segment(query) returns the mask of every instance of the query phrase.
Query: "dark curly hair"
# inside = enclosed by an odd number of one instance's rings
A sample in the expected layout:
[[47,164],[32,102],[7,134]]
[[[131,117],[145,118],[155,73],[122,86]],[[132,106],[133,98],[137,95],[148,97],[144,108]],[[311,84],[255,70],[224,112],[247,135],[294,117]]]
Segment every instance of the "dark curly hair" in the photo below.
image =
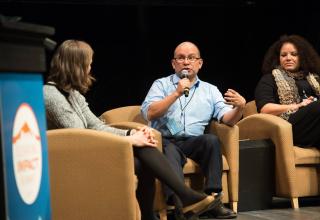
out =
[[281,65],[279,60],[281,47],[286,43],[292,43],[296,48],[298,53],[300,65],[300,70],[305,74],[311,73],[315,73],[320,74],[320,60],[319,56],[317,52],[314,48],[307,40],[302,37],[298,35],[282,35],[279,40],[272,44],[266,53],[263,61],[262,68],[262,74],[271,74],[272,70]]
[[83,41],[73,40],[66,40],[58,47],[51,61],[51,66],[48,78],[48,81],[52,81],[55,82],[57,87],[67,92],[73,89],[77,90],[82,93],[86,93],[91,85],[94,78],[88,72],[88,68],[92,59],[94,53],[92,49],[89,44]]

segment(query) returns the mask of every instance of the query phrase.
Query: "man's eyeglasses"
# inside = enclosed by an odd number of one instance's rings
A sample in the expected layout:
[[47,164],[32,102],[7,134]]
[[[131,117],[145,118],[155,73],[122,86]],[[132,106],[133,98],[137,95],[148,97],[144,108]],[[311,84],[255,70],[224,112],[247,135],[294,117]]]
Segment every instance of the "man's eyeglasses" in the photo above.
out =
[[187,58],[187,62],[188,61],[192,63],[196,62],[198,60],[202,58],[191,56],[189,57],[180,57],[174,58],[176,62],[181,63],[183,63]]

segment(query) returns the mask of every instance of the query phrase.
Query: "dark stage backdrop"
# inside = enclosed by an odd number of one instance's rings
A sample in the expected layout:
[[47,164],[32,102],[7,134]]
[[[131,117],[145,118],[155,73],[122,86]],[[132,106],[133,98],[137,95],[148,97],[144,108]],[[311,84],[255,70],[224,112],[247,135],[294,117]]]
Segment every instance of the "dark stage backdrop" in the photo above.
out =
[[[316,1],[298,0],[272,0],[268,1],[246,0],[200,0],[196,1],[124,0],[90,0],[85,1],[77,0],[53,1],[39,0],[9,1],[0,0],[0,14],[8,16],[21,16],[23,21],[56,27],[56,34],[51,38],[59,43],[67,39],[77,39],[84,40],[91,44],[95,52],[92,70],[97,80],[86,96],[92,110],[98,115],[106,110],[117,107],[129,105],[140,105],[154,80],[172,73],[170,60],[176,45],[182,41],[193,41],[200,47],[204,61],[204,65],[199,75],[201,79],[216,85],[222,93],[229,88],[237,89],[248,101],[253,99],[254,88],[261,75],[260,68],[265,51],[281,34],[299,34],[307,38],[319,52],[320,46],[320,32],[319,25],[320,17],[319,8]],[[48,51],[48,60],[52,54]]]

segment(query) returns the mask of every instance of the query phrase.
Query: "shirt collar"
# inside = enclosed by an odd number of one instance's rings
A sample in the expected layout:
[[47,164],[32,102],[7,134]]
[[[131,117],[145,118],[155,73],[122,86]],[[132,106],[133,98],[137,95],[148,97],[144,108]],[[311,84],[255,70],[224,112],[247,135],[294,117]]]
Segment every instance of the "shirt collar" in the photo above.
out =
[[[180,76],[179,78],[178,74],[173,74],[171,79],[172,79],[173,84],[177,85],[180,80]],[[196,78],[195,83],[191,86],[193,87],[194,86],[198,86],[200,82],[200,80],[197,75]]]

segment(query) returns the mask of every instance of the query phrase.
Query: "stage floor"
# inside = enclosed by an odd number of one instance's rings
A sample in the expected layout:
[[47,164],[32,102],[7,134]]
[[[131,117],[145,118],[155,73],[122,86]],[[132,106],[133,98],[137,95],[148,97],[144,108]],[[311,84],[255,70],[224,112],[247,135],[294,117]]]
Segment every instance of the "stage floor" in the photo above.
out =
[[[320,220],[320,198],[319,197],[315,198],[300,198],[299,201],[300,208],[296,210],[292,209],[290,202],[288,199],[277,198],[273,198],[272,209],[241,212],[238,213],[236,220]],[[169,216],[168,220],[174,220],[173,216]],[[211,218],[210,220],[215,220]]]
[[238,213],[238,215],[237,220],[319,220],[320,218],[320,206],[311,206],[309,207],[302,207],[297,210],[289,209],[290,208],[274,209],[264,210],[254,211],[242,212]]
[[299,201],[300,208],[296,210],[292,209],[291,206],[290,201],[287,199],[278,198],[274,197],[272,202],[273,208],[266,210],[261,210],[242,212],[238,213],[237,220],[295,220],[320,220],[320,197],[314,198],[316,197],[310,198],[300,198]]

